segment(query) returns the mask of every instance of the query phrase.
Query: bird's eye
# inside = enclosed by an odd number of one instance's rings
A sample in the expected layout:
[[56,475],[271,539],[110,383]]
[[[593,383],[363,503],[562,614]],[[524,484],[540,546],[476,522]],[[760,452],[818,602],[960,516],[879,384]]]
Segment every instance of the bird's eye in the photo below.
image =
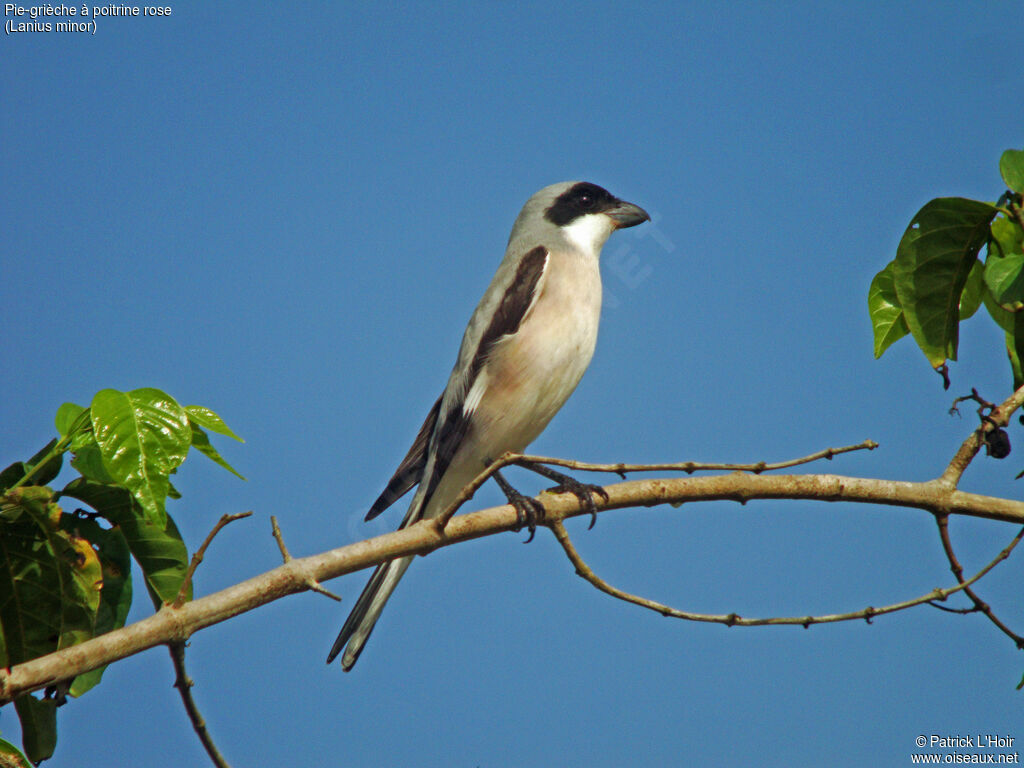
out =
[[596,205],[596,200],[591,194],[583,194],[579,196],[578,201],[579,206],[584,210],[590,210]]

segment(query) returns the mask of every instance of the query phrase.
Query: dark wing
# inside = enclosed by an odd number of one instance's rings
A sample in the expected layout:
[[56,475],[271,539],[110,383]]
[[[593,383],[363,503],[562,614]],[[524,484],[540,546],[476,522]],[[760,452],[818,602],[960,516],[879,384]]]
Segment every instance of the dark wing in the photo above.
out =
[[543,246],[538,246],[523,256],[519,263],[515,276],[507,288],[479,342],[476,352],[469,365],[461,398],[447,409],[437,426],[433,446],[436,457],[423,507],[429,499],[452,460],[471,424],[472,410],[465,409],[465,401],[495,344],[505,337],[516,333],[535,301],[539,292],[539,286],[549,260],[548,250]]
[[398,467],[382,493],[371,507],[365,518],[366,522],[373,519],[390,506],[419,482],[426,463],[428,445],[435,428],[443,395],[434,404],[419,431],[409,451]]

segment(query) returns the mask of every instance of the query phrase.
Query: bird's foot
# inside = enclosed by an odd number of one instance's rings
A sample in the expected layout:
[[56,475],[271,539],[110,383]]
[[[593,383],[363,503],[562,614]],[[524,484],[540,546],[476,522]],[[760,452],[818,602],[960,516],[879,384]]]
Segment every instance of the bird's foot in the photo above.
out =
[[597,514],[595,496],[599,496],[608,502],[609,496],[603,487],[595,484],[583,483],[570,476],[556,471],[542,464],[523,461],[516,464],[555,481],[560,484],[546,490],[552,493],[571,493],[578,499],[581,508],[591,514],[591,521],[588,529],[593,527],[596,522]]
[[529,531],[529,535],[524,543],[529,543],[534,538],[538,522],[543,520],[546,513],[543,504],[534,498],[526,496],[517,491],[502,475],[499,471],[495,471],[492,476],[508,499],[509,504],[513,506],[516,511],[517,519],[516,531],[522,530],[525,524]]

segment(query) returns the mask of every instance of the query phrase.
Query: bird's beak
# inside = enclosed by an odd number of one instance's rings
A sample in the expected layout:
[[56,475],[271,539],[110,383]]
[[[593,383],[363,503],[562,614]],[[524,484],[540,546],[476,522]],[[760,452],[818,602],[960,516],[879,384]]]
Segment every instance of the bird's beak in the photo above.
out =
[[614,208],[604,211],[615,223],[617,229],[631,227],[650,220],[649,214],[637,205],[628,202],[620,201]]

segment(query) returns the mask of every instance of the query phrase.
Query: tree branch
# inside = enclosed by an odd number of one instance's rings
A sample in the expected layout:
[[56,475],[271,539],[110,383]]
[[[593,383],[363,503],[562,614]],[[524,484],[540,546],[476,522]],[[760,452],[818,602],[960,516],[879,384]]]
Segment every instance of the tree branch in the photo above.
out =
[[871,621],[875,616],[891,613],[934,601],[943,601],[956,592],[968,589],[999,563],[1006,559],[1024,535],[1024,527],[1016,536],[989,564],[964,583],[958,576],[959,584],[945,589],[937,588],[923,596],[878,608],[870,606],[862,610],[844,613],[814,616],[755,618],[740,617],[736,612],[722,615],[696,613],[673,608],[667,605],[620,590],[599,577],[579,555],[562,523],[557,521],[548,525],[576,570],[577,574],[601,591],[621,600],[652,610],[664,616],[697,622],[718,623],[731,626],[799,625],[805,628],[815,624],[857,620]]
[[[993,624],[1014,641],[1018,649],[1024,649],[1024,638],[1014,632],[994,614],[990,605],[979,597],[974,590],[967,586],[964,593],[970,598],[974,606],[972,610],[984,614]],[[948,518],[943,515],[937,515],[936,520],[944,552],[949,562],[951,571],[958,581],[963,581],[963,568],[958,559],[953,548],[948,528]],[[1017,538],[1011,543],[1011,547],[1020,539],[1020,533]]]
[[979,427],[966,438],[938,480],[954,487],[958,484],[964,472],[984,443],[985,434],[999,427],[1005,427],[1013,413],[1024,404],[1024,386],[1022,386],[989,414],[988,418],[984,419]]
[[477,490],[494,474],[507,466],[522,463],[545,464],[583,471],[614,473],[620,475],[625,481],[627,472],[669,471],[681,471],[691,474],[697,471],[746,471],[758,474],[766,471],[788,468],[822,459],[830,460],[836,455],[859,450],[873,450],[878,447],[878,443],[869,439],[858,444],[837,448],[828,448],[800,458],[773,463],[758,462],[745,464],[727,463],[702,463],[693,461],[649,464],[603,463],[592,463],[558,458],[507,452],[494,461],[475,477],[434,521],[435,527],[441,532],[459,508],[472,498]]
[[[270,518],[272,529],[272,534],[279,548],[284,563],[287,564],[294,560],[287,548],[281,531],[275,516],[271,514]],[[306,574],[305,583],[308,589],[315,592],[323,595],[337,602],[341,602],[342,598],[323,587],[318,581],[308,574]]]
[[751,463],[707,463],[690,461],[671,463],[637,464],[615,463],[593,463],[549,457],[510,454],[509,463],[528,462],[553,465],[583,471],[602,472],[619,474],[625,480],[625,474],[631,472],[670,471],[680,471],[690,474],[699,471],[738,471],[758,473],[793,467],[824,459],[829,461],[835,456],[850,452],[864,450],[873,450],[880,445],[876,442],[869,439],[857,444],[836,448],[827,448],[803,457],[772,463],[761,462]]
[[175,670],[176,676],[174,686],[178,689],[190,721],[204,748],[217,768],[231,768],[214,743],[205,722],[191,693],[191,689],[194,684],[185,669],[185,642],[170,642],[168,646]]
[[[161,644],[184,641],[197,631],[291,594],[309,590],[308,577],[321,582],[398,557],[428,553],[441,547],[516,528],[516,510],[505,505],[453,517],[442,532],[430,521],[423,521],[407,528],[308,557],[293,559],[271,570],[216,593],[193,600],[177,608],[166,606],[150,617],[85,642],[0,671],[0,704],[21,694],[50,685]],[[621,482],[606,487],[608,499],[594,499],[598,511],[624,508],[714,500],[797,499],[838,502],[856,502],[916,508],[943,515],[960,514],[1024,525],[1024,502],[963,492],[940,479],[921,483],[828,475],[771,475],[733,473],[708,477],[658,478]],[[544,494],[548,523],[587,513],[572,494]]]

